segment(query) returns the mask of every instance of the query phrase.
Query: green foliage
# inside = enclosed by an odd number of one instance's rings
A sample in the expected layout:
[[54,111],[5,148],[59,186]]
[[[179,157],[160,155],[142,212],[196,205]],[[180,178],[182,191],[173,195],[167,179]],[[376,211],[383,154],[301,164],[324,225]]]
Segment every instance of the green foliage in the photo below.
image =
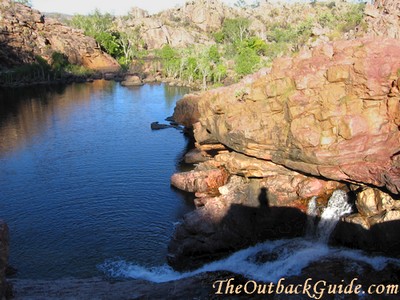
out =
[[281,43],[285,43],[290,44],[296,49],[307,41],[311,36],[312,32],[313,20],[308,18],[307,20],[303,21],[295,26],[291,25],[282,26],[284,25],[279,26],[279,24],[275,24],[270,30],[268,34],[268,39],[273,42],[280,44]]
[[69,65],[68,58],[65,54],[58,52],[53,52],[51,58],[51,66],[53,69],[54,70],[59,72],[62,71]]
[[94,74],[94,71],[86,68],[83,66],[70,64],[65,67],[64,71],[75,76],[81,76],[86,77],[91,75]]
[[86,16],[82,15],[74,15],[70,23],[72,26],[83,30],[85,34],[92,37],[96,40],[103,50],[114,57],[117,57],[121,55],[121,48],[118,42],[119,37],[119,33],[115,30],[113,30],[113,22],[114,18],[110,13],[102,14],[99,10],[95,10],[94,13],[90,14]]
[[77,76],[88,76],[93,74],[93,70],[89,70],[82,66],[74,65],[70,64],[67,57],[63,54],[58,52],[53,52],[51,58],[51,65],[41,56],[35,56],[35,62],[19,66],[2,73],[0,71],[0,85],[9,86],[30,85],[45,82],[49,83],[72,75]]
[[246,48],[242,48],[237,56],[236,55],[235,62],[235,70],[237,74],[242,75],[246,75],[251,73],[255,71],[256,67],[260,62],[260,58],[257,54],[255,50],[247,47]]
[[341,22],[339,27],[342,32],[346,32],[360,25],[363,20],[365,4],[361,3],[360,4],[356,4],[349,9],[344,15],[341,19]]
[[15,68],[5,73],[0,73],[0,85],[27,84],[34,82],[48,81],[53,75],[53,72],[51,67],[46,60],[39,56],[36,56],[34,63],[22,65]]
[[225,19],[222,28],[222,33],[224,37],[224,41],[232,43],[235,43],[240,42],[249,37],[250,33],[249,30],[250,23],[249,19],[245,18],[236,18],[234,19]]
[[288,51],[288,44],[286,43],[279,42],[277,43],[270,43],[268,44],[265,52],[265,56],[268,57],[269,60],[271,60],[275,58],[282,53],[284,53]]
[[134,28],[128,28],[123,31],[119,33],[119,39],[117,42],[121,49],[124,57],[118,56],[118,60],[122,66],[127,66],[134,59],[138,59],[142,58],[146,54],[146,50],[141,50],[143,47],[143,42],[140,36],[140,30],[138,26]]
[[158,52],[158,54],[161,59],[163,67],[165,72],[168,77],[175,77],[178,75],[180,67],[180,60],[177,51],[173,49],[170,45],[164,45]]
[[168,45],[164,45],[159,52],[159,56],[164,60],[171,60],[177,57],[177,53],[171,46],[167,44]]
[[273,42],[280,43],[287,43],[293,41],[296,37],[296,33],[293,27],[290,25],[286,27],[280,26],[276,26],[272,27],[268,34],[268,39]]
[[244,47],[247,47],[253,49],[258,55],[263,56],[264,56],[267,51],[268,47],[268,46],[265,41],[257,37],[253,37],[255,36],[249,38],[244,41]]
[[208,50],[208,59],[213,63],[218,63],[220,60],[220,54],[216,45],[212,45]]
[[223,43],[224,39],[225,39],[225,35],[224,35],[223,31],[220,31],[213,33],[213,37],[215,41],[215,42],[220,44]]

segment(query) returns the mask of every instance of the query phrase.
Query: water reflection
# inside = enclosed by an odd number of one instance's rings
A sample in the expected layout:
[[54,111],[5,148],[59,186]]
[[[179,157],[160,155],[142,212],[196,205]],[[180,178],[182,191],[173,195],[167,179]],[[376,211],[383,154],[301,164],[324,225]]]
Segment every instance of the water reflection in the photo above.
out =
[[12,245],[10,261],[20,272],[20,278],[58,278],[66,276],[89,277],[98,275],[96,265],[107,259],[119,256],[147,266],[158,265],[165,262],[167,243],[173,231],[173,224],[192,208],[186,196],[171,188],[169,178],[177,170],[182,149],[187,145],[182,133],[174,128],[152,132],[149,124],[154,121],[165,122],[164,118],[172,114],[175,102],[188,90],[170,86],[167,91],[163,85],[148,85],[138,88],[126,88],[117,83],[104,81],[97,81],[92,83],[53,87],[0,91],[0,217],[9,223]]
[[18,148],[23,147],[47,128],[55,123],[55,115],[62,121],[68,119],[75,107],[83,105],[89,107],[91,99],[98,97],[101,93],[113,93],[115,86],[106,81],[100,80],[89,84],[74,84],[70,86],[59,85],[51,86],[40,86],[27,88],[13,89],[0,89],[0,156]]

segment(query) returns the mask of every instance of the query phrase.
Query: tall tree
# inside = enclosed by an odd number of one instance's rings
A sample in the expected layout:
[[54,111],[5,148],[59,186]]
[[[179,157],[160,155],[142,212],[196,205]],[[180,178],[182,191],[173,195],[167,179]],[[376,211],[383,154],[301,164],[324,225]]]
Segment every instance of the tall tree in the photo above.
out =
[[243,18],[236,18],[234,19],[227,19],[224,21],[222,31],[224,35],[224,38],[230,42],[234,43],[241,42],[245,39],[250,35],[249,29],[250,23],[249,19]]

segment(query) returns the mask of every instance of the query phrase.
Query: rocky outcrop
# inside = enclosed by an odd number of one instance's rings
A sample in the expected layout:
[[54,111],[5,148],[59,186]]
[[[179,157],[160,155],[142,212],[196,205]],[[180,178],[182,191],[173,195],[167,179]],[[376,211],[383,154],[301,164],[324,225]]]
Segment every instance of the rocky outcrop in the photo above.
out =
[[0,220],[0,299],[5,299],[6,296],[9,291],[9,286],[7,282],[5,276],[8,263],[9,247],[9,236],[7,224],[3,222],[5,221]]
[[122,30],[129,28],[135,28],[138,32],[143,42],[144,48],[149,49],[158,49],[168,44],[174,47],[186,47],[196,43],[201,44],[209,44],[214,42],[210,37],[209,33],[220,28],[224,18],[237,16],[239,13],[234,9],[229,7],[218,1],[201,0],[195,1],[188,1],[182,7],[167,10],[155,15],[149,15],[142,11],[136,9],[131,12],[129,20],[119,20],[116,25]]
[[[386,188],[394,194],[400,193],[399,157],[400,145],[399,92],[400,44],[397,40],[385,39],[364,39],[355,41],[343,41],[324,45],[316,48],[311,52],[302,52],[297,57],[279,59],[275,61],[270,72],[266,76],[260,73],[246,79],[239,84],[210,91],[198,96],[197,109],[200,115],[200,124],[196,127],[195,136],[199,144],[214,140],[237,152],[263,160],[269,161],[308,174],[338,181],[357,182]],[[176,121],[181,119],[175,115]]]
[[365,20],[368,25],[368,31],[370,35],[375,36],[381,36],[400,39],[400,5],[399,1],[395,0],[378,0],[373,4],[367,4],[365,10]]
[[[396,230],[400,221],[399,206],[396,201],[400,193],[400,103],[399,80],[400,60],[400,44],[399,40],[366,38],[354,41],[340,41],[322,45],[310,51],[304,51],[293,57],[276,59],[271,69],[265,69],[244,79],[238,84],[188,96],[178,102],[173,119],[193,128],[197,148],[204,153],[214,148],[217,154],[213,159],[198,165],[193,172],[175,175],[196,184],[177,185],[173,179],[172,184],[187,191],[196,192],[196,210],[186,217],[178,228],[170,245],[170,263],[177,268],[181,268],[181,262],[196,264],[205,257],[212,258],[234,249],[247,246],[258,240],[294,236],[302,234],[304,227],[304,217],[310,197],[317,196],[318,207],[324,207],[331,192],[339,188],[347,190],[343,183],[352,184],[356,190],[361,186],[368,185],[375,188],[358,193],[356,204],[358,212],[345,218],[332,237],[332,241],[354,247],[372,244],[375,239],[381,241],[380,247],[364,247],[378,250],[390,255],[400,255],[394,248],[398,247],[399,236]],[[205,176],[194,175],[213,168],[226,170],[230,177],[226,183],[219,181],[218,192],[195,188],[204,186]]]
[[6,68],[16,66],[25,63],[30,63],[34,62],[36,56],[40,56],[50,62],[52,53],[57,52],[65,54],[71,64],[82,65],[90,69],[105,71],[115,71],[119,69],[119,64],[109,55],[101,51],[94,39],[84,35],[82,31],[71,28],[62,24],[54,19],[46,17],[38,11],[16,2],[8,0],[5,0],[0,2],[0,9],[1,13],[0,18],[0,67]]

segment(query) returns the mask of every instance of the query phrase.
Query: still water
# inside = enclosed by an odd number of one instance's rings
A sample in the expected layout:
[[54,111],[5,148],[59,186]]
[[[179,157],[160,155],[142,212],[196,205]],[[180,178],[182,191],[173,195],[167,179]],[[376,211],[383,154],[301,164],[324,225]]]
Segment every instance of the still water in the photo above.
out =
[[187,143],[182,133],[175,129],[151,131],[150,123],[154,121],[164,122],[165,117],[172,115],[175,103],[188,89],[158,85],[147,85],[137,88],[122,87],[116,82],[97,81],[93,83],[77,84],[64,87],[47,87],[0,92],[0,217],[9,224],[11,238],[10,263],[19,270],[18,278],[49,278],[74,277],[83,278],[99,275],[98,265],[109,259],[124,259],[148,267],[164,264],[168,243],[175,223],[192,208],[189,200],[170,186],[169,178],[179,167],[179,162]]

